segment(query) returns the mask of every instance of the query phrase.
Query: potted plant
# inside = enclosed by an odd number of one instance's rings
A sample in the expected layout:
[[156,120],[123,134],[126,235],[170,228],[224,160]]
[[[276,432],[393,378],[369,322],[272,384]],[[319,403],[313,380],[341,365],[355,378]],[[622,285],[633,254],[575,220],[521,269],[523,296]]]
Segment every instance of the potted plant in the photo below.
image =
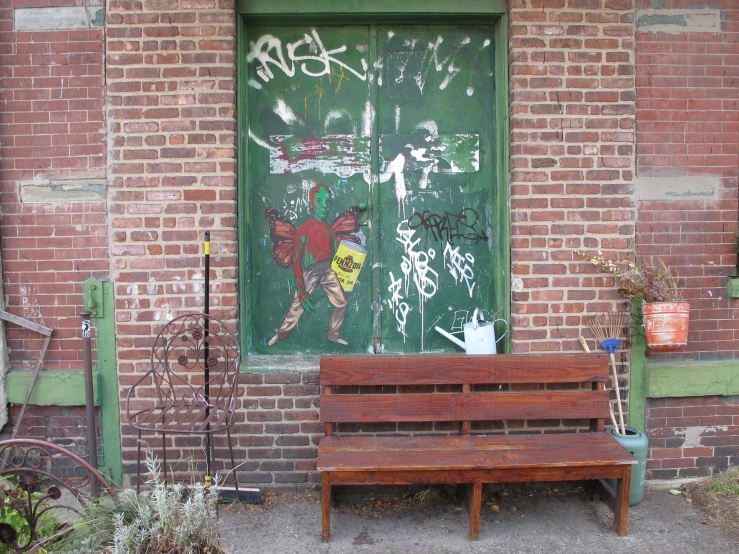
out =
[[576,250],[577,255],[593,264],[602,271],[615,275],[618,280],[619,292],[624,298],[641,300],[647,344],[654,351],[675,351],[686,347],[689,323],[689,303],[682,301],[682,292],[678,287],[678,273],[667,266],[661,258],[655,266],[620,258],[617,262],[604,258],[602,252],[598,250],[598,256],[589,256],[584,251]]

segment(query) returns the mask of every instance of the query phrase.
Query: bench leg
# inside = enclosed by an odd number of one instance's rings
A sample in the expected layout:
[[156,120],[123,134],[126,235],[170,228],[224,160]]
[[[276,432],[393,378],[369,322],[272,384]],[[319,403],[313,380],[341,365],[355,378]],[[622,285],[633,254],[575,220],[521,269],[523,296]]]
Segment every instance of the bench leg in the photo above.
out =
[[626,464],[623,476],[617,482],[615,503],[614,510],[614,521],[616,530],[619,536],[627,536],[629,499],[630,495],[630,486],[632,466]]
[[481,513],[482,491],[482,482],[477,482],[467,486],[466,496],[469,512],[469,531],[471,540],[478,540],[479,536]]
[[330,521],[331,499],[331,491],[330,472],[323,472],[322,475],[322,542],[328,542],[330,537]]

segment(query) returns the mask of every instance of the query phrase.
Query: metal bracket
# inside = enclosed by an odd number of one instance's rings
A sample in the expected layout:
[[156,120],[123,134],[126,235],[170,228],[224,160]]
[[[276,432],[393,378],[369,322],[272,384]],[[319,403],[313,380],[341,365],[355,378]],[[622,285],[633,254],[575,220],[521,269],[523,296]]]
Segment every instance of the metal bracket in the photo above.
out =
[[102,280],[91,277],[84,282],[84,301],[85,309],[91,312],[91,318],[104,318],[104,302]]

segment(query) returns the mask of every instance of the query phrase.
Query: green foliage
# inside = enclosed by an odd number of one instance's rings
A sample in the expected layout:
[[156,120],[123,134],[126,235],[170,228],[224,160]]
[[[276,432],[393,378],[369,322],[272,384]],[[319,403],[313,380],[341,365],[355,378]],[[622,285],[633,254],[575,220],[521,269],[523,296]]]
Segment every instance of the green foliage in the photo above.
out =
[[[10,525],[17,533],[17,545],[24,546],[32,540],[30,524],[25,517],[29,512],[44,495],[39,492],[31,492],[31,508],[29,509],[28,492],[20,488],[15,484],[4,478],[0,483],[0,522]],[[51,513],[47,512],[39,517],[36,527],[36,540],[46,539],[54,535],[58,525],[58,521]],[[14,550],[0,541],[0,554],[12,554]],[[46,502],[42,502],[38,508],[37,513],[50,505]],[[38,554],[46,554],[48,551],[41,549]]]
[[430,492],[430,489],[426,489],[418,492],[414,495],[414,499],[418,500],[419,502],[424,503],[427,499],[428,496]]
[[707,490],[714,493],[735,496],[739,496],[739,466],[735,466],[717,474],[710,478],[706,486]]
[[162,481],[159,462],[149,452],[146,462],[152,478],[149,482],[153,487],[149,493],[138,494],[132,489],[123,490],[113,499],[89,507],[78,521],[72,524],[72,529],[57,548],[57,553],[80,554],[107,552],[111,554],[147,554],[155,552],[166,552],[170,554],[199,554],[209,548],[217,547],[219,540],[219,531],[216,508],[218,499],[217,484],[211,487],[196,483],[189,487],[179,484],[168,486]]

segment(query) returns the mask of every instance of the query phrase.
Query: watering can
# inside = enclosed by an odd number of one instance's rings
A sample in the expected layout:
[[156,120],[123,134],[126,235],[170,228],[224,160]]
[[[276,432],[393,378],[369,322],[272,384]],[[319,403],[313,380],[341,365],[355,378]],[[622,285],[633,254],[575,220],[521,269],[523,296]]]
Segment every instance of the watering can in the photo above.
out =
[[481,314],[478,320],[479,309],[475,309],[473,315],[472,321],[463,325],[464,342],[446,331],[435,325],[435,330],[465,350],[468,355],[496,354],[496,345],[505,335],[508,331],[508,329],[496,340],[494,328],[494,324],[498,321],[503,321],[508,328],[508,322],[503,319],[497,319],[491,322],[485,321]]

